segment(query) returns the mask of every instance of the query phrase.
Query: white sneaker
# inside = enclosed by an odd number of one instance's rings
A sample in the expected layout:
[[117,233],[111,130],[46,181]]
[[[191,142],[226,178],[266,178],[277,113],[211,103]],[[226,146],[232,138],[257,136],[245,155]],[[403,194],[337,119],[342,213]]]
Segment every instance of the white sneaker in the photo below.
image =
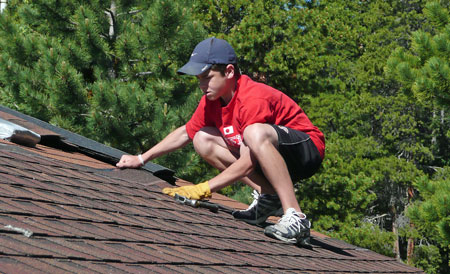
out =
[[267,236],[281,240],[288,243],[304,245],[310,245],[310,229],[311,225],[310,221],[306,219],[306,215],[300,212],[296,212],[294,208],[289,208],[277,224],[266,227],[264,232]]

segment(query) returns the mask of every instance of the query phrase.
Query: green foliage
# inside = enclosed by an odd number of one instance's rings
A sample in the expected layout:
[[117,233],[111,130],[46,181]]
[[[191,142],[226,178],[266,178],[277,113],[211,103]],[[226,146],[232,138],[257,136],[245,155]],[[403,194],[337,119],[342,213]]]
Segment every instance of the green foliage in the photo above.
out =
[[390,77],[399,81],[407,92],[411,92],[414,97],[420,102],[426,104],[434,102],[447,108],[450,104],[450,70],[449,66],[450,54],[450,16],[448,10],[440,6],[439,2],[430,2],[426,7],[424,12],[434,26],[433,33],[420,30],[413,33],[411,49],[397,48],[388,61],[386,68],[386,74]]
[[436,262],[432,262],[438,260],[436,253],[440,253],[439,261],[440,265],[440,270],[443,273],[450,270],[450,257],[449,259],[450,244],[450,168],[447,167],[438,171],[432,181],[425,177],[419,178],[415,184],[420,194],[420,198],[411,205],[408,209],[407,214],[410,219],[419,233],[417,237],[422,243],[425,240],[428,244],[424,246],[420,246],[420,252],[416,254],[414,259],[418,264],[430,269],[430,274],[436,267]]
[[450,197],[450,189],[448,181],[428,182],[420,182],[417,186],[424,201],[416,204],[408,210],[409,216],[420,231],[427,234],[429,238],[441,243],[445,246],[450,246],[450,219],[449,221],[450,211],[449,201]]
[[240,202],[247,204],[250,204],[253,200],[254,197],[252,195],[253,189],[246,185],[240,182],[238,182],[234,184],[226,187],[221,190],[220,193]]
[[[12,18],[5,16],[0,16],[0,31],[1,35],[0,46],[3,49],[0,56],[0,64],[2,68],[0,72],[0,78],[2,85],[1,94],[2,100],[5,104],[18,107],[27,113],[31,113],[37,117],[54,123],[58,122],[62,124],[73,125],[78,130],[85,125],[82,115],[87,111],[87,101],[82,76],[73,66],[67,56],[67,50],[54,38],[47,38],[26,26],[16,24]],[[60,107],[66,105],[65,109]]]
[[401,91],[415,100],[415,106],[428,110],[429,114],[428,118],[424,117],[419,128],[425,129],[426,135],[420,129],[419,140],[429,140],[429,150],[433,158],[428,157],[419,162],[433,164],[426,172],[435,173],[432,179],[428,176],[421,176],[414,180],[414,187],[419,191],[420,195],[414,203],[408,207],[407,214],[414,226],[415,233],[414,238],[419,244],[411,261],[417,266],[421,267],[429,273],[448,273],[450,269],[449,251],[450,247],[450,209],[448,205],[450,197],[449,180],[449,122],[450,90],[449,86],[450,74],[449,62],[450,52],[450,18],[448,10],[448,1],[435,1],[427,3],[424,13],[429,21],[431,28],[425,28],[412,33],[410,47],[398,47],[389,58],[386,64],[385,73],[393,82],[398,83]]
[[384,255],[393,257],[395,255],[393,252],[393,246],[395,235],[391,232],[387,232],[383,230],[378,226],[370,223],[363,223],[359,226],[355,226],[354,224],[343,226],[341,231],[338,233],[330,233],[330,236],[336,236],[344,240],[349,243],[362,247],[369,248],[374,251]]
[[442,273],[446,272],[441,271],[439,266],[442,265],[442,258],[438,248],[433,245],[421,245],[415,248],[415,252],[412,259],[413,264],[418,267],[426,271],[426,273],[433,274]]
[[[187,101],[188,96],[199,100],[199,94],[191,93],[194,88],[192,82],[184,81],[176,76],[176,69],[183,64],[182,57],[186,58],[190,50],[187,44],[193,47],[200,38],[193,25],[188,24],[181,8],[176,2],[157,2],[146,11],[143,11],[129,18],[123,18],[122,25],[123,34],[117,39],[117,47],[114,52],[116,59],[112,72],[118,79],[103,79],[92,86],[93,97],[91,98],[92,110],[91,126],[95,131],[95,135],[115,146],[130,152],[143,151],[155,144],[177,126],[182,125],[191,114],[182,109],[192,110],[196,107],[192,100]],[[186,40],[192,42],[183,44]],[[123,144],[126,139],[131,140]]]
[[[370,147],[375,144],[373,140],[367,139],[363,141],[358,138],[354,139],[338,139],[336,143],[327,143],[327,154],[329,154],[323,163],[323,168],[321,172],[305,182],[301,182],[298,187],[298,193],[301,207],[307,212],[314,221],[314,225],[316,229],[328,231],[334,230],[338,230],[343,223],[348,222],[353,222],[363,217],[367,206],[376,199],[376,194],[367,192],[376,182],[359,170],[364,164],[369,162],[367,158],[371,152]],[[340,154],[343,153],[351,153],[358,156],[349,161],[346,155]]]

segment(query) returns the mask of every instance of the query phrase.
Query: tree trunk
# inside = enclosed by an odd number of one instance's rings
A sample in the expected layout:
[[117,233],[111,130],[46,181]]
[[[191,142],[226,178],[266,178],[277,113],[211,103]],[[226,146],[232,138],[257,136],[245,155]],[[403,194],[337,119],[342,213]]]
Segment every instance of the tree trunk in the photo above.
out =
[[[109,19],[109,37],[110,41],[116,40],[115,39],[116,34],[115,30],[116,10],[116,1],[112,0],[111,3],[109,11],[105,12]],[[112,80],[116,78],[116,72],[114,62],[112,60],[109,71],[109,76]]]
[[[414,254],[415,242],[414,238],[413,237],[409,237],[411,238],[408,238],[407,251],[407,260],[408,264],[412,265],[412,258]],[[412,186],[411,185],[408,189],[408,205],[410,204],[412,199],[414,195],[414,190]],[[414,224],[410,222],[410,230],[413,230],[414,228]]]
[[[412,265],[412,259],[414,254],[415,242],[414,238],[410,237],[409,239],[408,237],[407,254],[407,261],[409,265]],[[414,228],[414,224],[410,223],[411,230],[412,229]]]
[[[436,145],[437,141],[437,131],[434,127],[432,130],[432,135],[431,144]],[[434,110],[432,114],[433,119],[433,123],[436,119],[436,111]]]
[[3,11],[6,7],[8,1],[6,0],[0,0],[0,13],[4,12]]
[[109,18],[109,26],[110,24],[109,31],[109,36],[111,40],[113,40],[115,35],[115,29],[114,22],[116,15],[116,5],[115,0],[112,0],[111,3],[109,12],[107,13]]
[[391,209],[392,214],[393,218],[392,223],[392,231],[395,236],[394,246],[394,250],[395,258],[399,261],[401,261],[400,252],[400,248],[398,232],[398,226],[397,221],[398,217],[396,208],[394,207],[396,206],[392,206]]

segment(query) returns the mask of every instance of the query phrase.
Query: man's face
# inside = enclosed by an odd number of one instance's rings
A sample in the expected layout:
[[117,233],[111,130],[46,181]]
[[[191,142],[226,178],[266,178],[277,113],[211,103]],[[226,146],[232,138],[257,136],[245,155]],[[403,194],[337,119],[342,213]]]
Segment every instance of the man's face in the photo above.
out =
[[227,76],[222,75],[219,71],[209,70],[197,76],[199,80],[199,86],[202,91],[206,96],[209,101],[214,101],[225,95],[228,91],[228,87],[229,85],[227,80]]

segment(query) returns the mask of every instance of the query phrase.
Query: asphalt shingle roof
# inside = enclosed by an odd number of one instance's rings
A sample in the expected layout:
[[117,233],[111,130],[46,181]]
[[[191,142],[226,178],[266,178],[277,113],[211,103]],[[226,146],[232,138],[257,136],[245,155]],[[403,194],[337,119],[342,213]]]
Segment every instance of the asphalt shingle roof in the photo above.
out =
[[[55,148],[40,144],[33,148],[22,146],[0,139],[0,273],[71,273],[144,273],[153,272],[176,273],[270,273],[278,272],[315,273],[422,273],[421,271],[390,258],[313,232],[312,248],[301,248],[268,238],[263,233],[263,228],[236,221],[226,212],[213,213],[206,209],[190,207],[176,203],[172,198],[161,193],[161,188],[172,185],[146,170],[116,170],[113,165],[92,157],[74,149]],[[214,193],[212,201],[236,208],[245,208],[246,206],[223,196]],[[0,111],[0,118],[20,123],[25,120]],[[41,129],[33,122],[35,132]],[[188,184],[178,179],[178,184]]]

